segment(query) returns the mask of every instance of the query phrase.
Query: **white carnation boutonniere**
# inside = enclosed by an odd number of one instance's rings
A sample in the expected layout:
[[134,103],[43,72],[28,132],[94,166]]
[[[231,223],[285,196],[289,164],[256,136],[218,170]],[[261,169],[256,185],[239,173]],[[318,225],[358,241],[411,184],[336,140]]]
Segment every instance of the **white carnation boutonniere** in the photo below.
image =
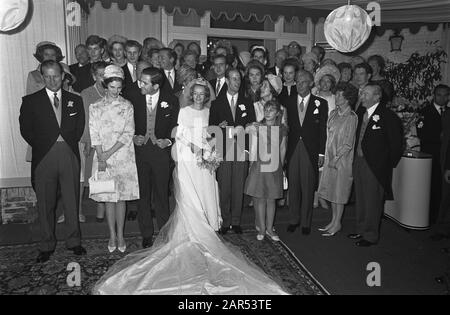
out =
[[241,111],[245,111],[246,110],[246,106],[244,104],[241,104],[237,106],[239,107]]
[[74,105],[73,101],[69,101],[67,107],[72,108],[74,107]]
[[167,102],[163,101],[162,103],[161,101],[161,107],[164,108],[168,108],[169,106]]
[[318,108],[320,105],[320,101],[319,100],[315,100],[315,106]]
[[378,115],[374,115],[372,118],[375,123],[376,123],[380,120],[380,116]]
[[422,122],[421,120],[417,126],[417,128],[422,129],[424,126],[423,120]]

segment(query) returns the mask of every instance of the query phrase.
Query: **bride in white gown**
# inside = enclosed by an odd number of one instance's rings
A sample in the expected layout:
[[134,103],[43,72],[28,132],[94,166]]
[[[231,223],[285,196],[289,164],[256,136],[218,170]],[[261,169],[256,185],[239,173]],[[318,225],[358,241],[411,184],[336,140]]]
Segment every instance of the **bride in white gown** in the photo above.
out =
[[190,89],[195,104],[181,109],[179,114],[175,148],[177,156],[177,163],[173,175],[176,207],[168,222],[161,230],[151,248],[132,253],[116,263],[96,284],[93,290],[93,294],[173,294],[186,295],[217,294],[258,295],[287,294],[281,287],[240,253],[239,249],[225,243],[216,233],[221,224],[218,188],[214,173],[199,167],[192,152],[194,146],[204,148],[208,146],[206,129],[208,125],[209,109],[203,107],[209,97],[209,90],[205,88],[203,81],[199,81]]

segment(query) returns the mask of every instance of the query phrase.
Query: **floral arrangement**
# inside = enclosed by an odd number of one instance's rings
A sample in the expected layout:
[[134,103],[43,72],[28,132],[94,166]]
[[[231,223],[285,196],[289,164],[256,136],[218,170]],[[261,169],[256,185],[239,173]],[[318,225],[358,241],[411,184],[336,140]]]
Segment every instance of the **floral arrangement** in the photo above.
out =
[[208,144],[203,149],[199,150],[196,151],[197,164],[200,168],[209,170],[212,175],[220,165],[220,164],[223,160],[220,154],[216,151],[215,146],[212,146]]
[[403,97],[396,96],[393,100],[389,105],[389,108],[395,112],[402,121],[404,134],[405,146],[407,151],[420,151],[420,141],[417,135],[417,131],[416,126],[420,118],[419,112],[418,112],[421,106],[417,101],[410,101]]

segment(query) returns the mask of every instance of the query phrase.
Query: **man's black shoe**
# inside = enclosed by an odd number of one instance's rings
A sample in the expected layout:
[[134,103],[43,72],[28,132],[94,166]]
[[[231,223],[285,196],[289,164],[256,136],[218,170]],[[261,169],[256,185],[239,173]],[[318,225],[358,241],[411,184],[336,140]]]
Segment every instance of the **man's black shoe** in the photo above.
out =
[[85,255],[87,254],[85,253],[87,253],[85,248],[84,248],[80,245],[75,247],[69,248],[67,249],[71,251],[72,251],[74,255],[80,256]]
[[302,230],[302,234],[305,235],[309,235],[311,232],[311,228],[305,227],[303,227]]
[[351,239],[358,239],[362,238],[362,235],[354,233],[352,234],[348,234],[347,237]]
[[53,251],[48,251],[44,252],[40,252],[37,258],[36,259],[36,263],[43,263],[49,260],[51,256],[53,253]]
[[358,247],[367,247],[377,244],[363,239],[360,240],[355,243]]
[[219,231],[219,234],[223,235],[227,234],[228,230],[229,232],[229,227],[221,227]]
[[153,245],[153,241],[152,238],[143,238],[142,245],[142,246],[144,249],[147,248],[151,247]]
[[289,224],[287,228],[287,232],[291,233],[295,232],[295,230],[301,225],[299,224]]
[[234,225],[230,228],[237,234],[242,234],[242,228],[238,225]]

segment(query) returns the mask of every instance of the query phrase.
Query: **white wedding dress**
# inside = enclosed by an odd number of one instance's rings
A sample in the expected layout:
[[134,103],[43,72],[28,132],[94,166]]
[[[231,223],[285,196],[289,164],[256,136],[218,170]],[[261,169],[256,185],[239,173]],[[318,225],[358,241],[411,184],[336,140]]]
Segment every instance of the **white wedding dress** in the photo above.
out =
[[211,294],[230,295],[259,295],[288,294],[282,288],[255,265],[242,255],[239,249],[223,241],[216,233],[221,223],[218,188],[215,176],[208,170],[199,168],[191,151],[190,142],[202,147],[206,145],[206,126],[208,125],[209,109],[197,110],[190,107],[180,109],[175,148],[178,160],[174,174],[174,186],[176,207],[168,222],[161,230],[151,248],[132,253],[116,263],[96,284],[93,290],[93,294],[168,294],[191,295]]

